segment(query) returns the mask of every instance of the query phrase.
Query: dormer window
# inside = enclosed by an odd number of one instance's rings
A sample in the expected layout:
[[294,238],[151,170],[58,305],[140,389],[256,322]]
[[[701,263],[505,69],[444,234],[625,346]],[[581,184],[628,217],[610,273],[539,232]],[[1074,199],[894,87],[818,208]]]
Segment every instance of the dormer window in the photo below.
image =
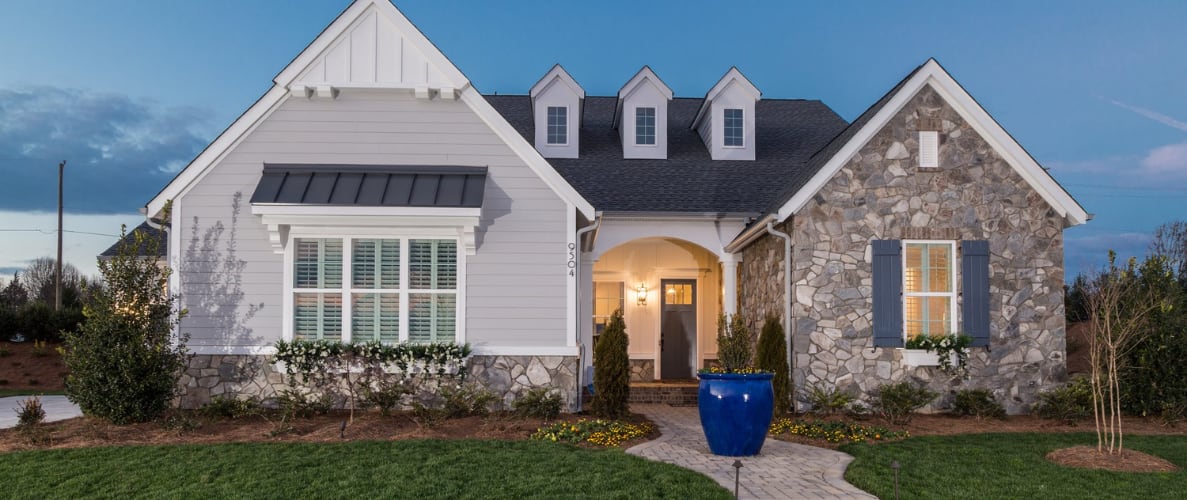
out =
[[733,160],[752,161],[756,159],[757,142],[756,133],[756,108],[762,94],[735,68],[731,68],[707,93],[690,127],[698,132],[713,160]]
[[568,117],[567,108],[558,106],[549,106],[547,109],[547,144],[552,145],[566,145],[568,142],[568,128],[567,124]]
[[544,158],[578,158],[582,107],[585,92],[569,74],[559,65],[555,66],[531,88],[532,110],[534,129],[534,147]]
[[656,109],[653,107],[640,107],[635,109],[635,141],[636,145],[656,145]]
[[726,147],[744,147],[745,143],[744,138],[745,134],[744,117],[744,113],[743,109],[733,108],[728,108],[724,110],[724,116],[723,145]]
[[615,111],[614,125],[618,132],[622,145],[624,159],[667,159],[668,125],[668,103],[673,97],[672,91],[650,68],[645,66],[630,79],[618,92],[618,99]]

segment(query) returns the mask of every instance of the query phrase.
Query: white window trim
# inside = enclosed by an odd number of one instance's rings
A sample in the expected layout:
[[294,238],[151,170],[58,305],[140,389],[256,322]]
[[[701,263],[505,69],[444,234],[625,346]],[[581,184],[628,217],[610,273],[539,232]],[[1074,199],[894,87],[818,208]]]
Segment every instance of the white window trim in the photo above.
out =
[[[722,148],[727,149],[746,149],[746,112],[745,108],[735,107],[722,108]],[[726,119],[725,115],[727,110],[737,110],[742,112],[742,132],[741,137],[742,141],[742,145],[726,145]]]
[[[902,240],[901,256],[902,274],[900,278],[903,298],[902,302],[903,336],[904,342],[908,340],[907,329],[907,296],[922,297],[930,297],[934,296],[945,297],[951,297],[950,304],[950,324],[949,333],[958,333],[957,303],[959,299],[958,286],[957,280],[958,276],[957,270],[959,266],[956,250],[956,241],[950,240]],[[951,261],[949,273],[951,292],[907,292],[906,283],[907,269],[907,247],[911,244],[926,244],[930,245],[943,244],[949,246]]]
[[413,230],[394,229],[382,231],[369,228],[339,229],[335,232],[314,228],[293,228],[288,232],[284,252],[284,283],[282,337],[285,341],[292,341],[294,337],[294,294],[303,290],[294,288],[293,283],[294,248],[293,241],[298,238],[323,239],[343,239],[342,331],[341,342],[348,343],[352,340],[351,293],[376,293],[376,289],[358,289],[350,287],[353,251],[350,239],[399,239],[401,243],[400,289],[387,292],[400,294],[400,309],[399,342],[407,342],[409,321],[404,320],[410,312],[408,308],[409,294],[414,292],[409,288],[408,267],[404,262],[408,255],[409,240],[420,239],[452,240],[456,242],[457,264],[456,289],[444,290],[415,290],[415,292],[429,293],[444,292],[452,290],[455,294],[455,336],[453,343],[465,344],[466,276],[466,249],[454,228],[417,228]]
[[[654,106],[637,106],[635,109],[635,123],[633,127],[634,139],[634,146],[645,148],[654,148],[658,147],[659,141],[659,120],[658,107]],[[638,115],[639,109],[651,109],[653,114],[653,133],[652,135],[653,143],[649,144],[639,143]]]
[[[552,146],[557,147],[570,145],[568,140],[572,129],[569,108],[568,106],[547,106],[545,110],[545,128],[544,141],[546,146]],[[565,110],[565,116],[564,121],[565,125],[564,142],[550,142],[551,135],[549,130],[550,124],[550,112],[553,108]]]

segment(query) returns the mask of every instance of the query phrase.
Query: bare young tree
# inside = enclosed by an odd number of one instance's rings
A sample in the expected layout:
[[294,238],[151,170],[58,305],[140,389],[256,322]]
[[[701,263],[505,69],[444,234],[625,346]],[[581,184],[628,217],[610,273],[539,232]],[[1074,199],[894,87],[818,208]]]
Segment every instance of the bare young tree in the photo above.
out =
[[[1119,379],[1119,362],[1136,343],[1137,339],[1144,333],[1151,316],[1163,306],[1163,300],[1154,288],[1144,286],[1135,259],[1131,258],[1124,269],[1116,266],[1114,252],[1110,251],[1109,265],[1087,281],[1085,296],[1089,319],[1089,350],[1091,366],[1091,379],[1098,448],[1101,453],[1120,454],[1123,448],[1123,436],[1121,416],[1121,395]],[[1143,270],[1167,269],[1161,256],[1149,257]]]

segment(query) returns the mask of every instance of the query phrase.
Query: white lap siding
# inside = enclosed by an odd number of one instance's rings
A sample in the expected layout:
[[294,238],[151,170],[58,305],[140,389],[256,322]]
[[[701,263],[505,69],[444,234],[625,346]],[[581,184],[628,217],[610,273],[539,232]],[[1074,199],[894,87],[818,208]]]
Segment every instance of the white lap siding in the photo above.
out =
[[[274,253],[265,227],[252,215],[249,201],[265,163],[391,165],[461,165],[489,167],[481,223],[476,232],[477,254],[466,257],[466,341],[478,345],[534,347],[557,347],[566,345],[566,205],[467,105],[459,101],[418,101],[410,95],[344,92],[336,99],[289,98],[204,175],[176,204],[182,222],[180,251],[182,303],[190,310],[180,329],[191,336],[189,343],[199,353],[238,351],[274,343],[282,334],[284,275],[282,255]],[[219,240],[203,251],[205,234],[220,221],[225,228]],[[237,224],[232,228],[234,193],[242,193]],[[190,251],[195,228],[198,240],[194,251]],[[233,253],[228,246],[234,229]]]

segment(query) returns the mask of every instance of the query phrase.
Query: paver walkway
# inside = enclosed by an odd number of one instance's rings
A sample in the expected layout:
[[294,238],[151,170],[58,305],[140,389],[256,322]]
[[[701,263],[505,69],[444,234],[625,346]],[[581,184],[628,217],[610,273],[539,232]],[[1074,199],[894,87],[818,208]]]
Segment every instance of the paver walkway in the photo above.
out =
[[656,424],[663,435],[658,439],[632,447],[626,452],[650,459],[670,463],[706,474],[733,493],[735,478],[734,460],[741,460],[739,498],[746,499],[772,498],[787,499],[867,499],[876,498],[843,481],[845,467],[854,459],[850,455],[832,450],[767,439],[759,456],[735,458],[713,455],[709,450],[700,425],[698,410],[694,407],[672,407],[668,405],[648,405],[634,404],[630,409],[646,415]]
[[[64,395],[47,395],[39,397],[46,414],[45,422],[58,421],[81,416],[82,413],[78,406],[70,402]],[[12,397],[0,398],[0,429],[14,427],[18,421],[17,411],[22,402],[30,396],[16,396]]]

